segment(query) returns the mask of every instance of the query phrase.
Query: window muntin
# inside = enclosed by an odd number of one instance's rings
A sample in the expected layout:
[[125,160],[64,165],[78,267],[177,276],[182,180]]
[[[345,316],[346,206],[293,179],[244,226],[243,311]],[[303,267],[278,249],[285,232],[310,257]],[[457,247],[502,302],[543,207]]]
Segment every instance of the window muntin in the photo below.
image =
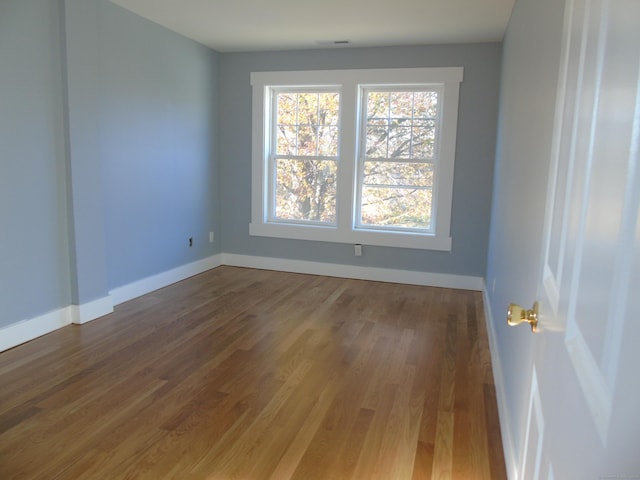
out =
[[273,133],[270,148],[269,163],[271,184],[270,189],[273,194],[269,217],[271,221],[330,224],[335,225],[337,220],[336,192],[339,137],[340,93],[336,90],[282,88],[272,90]]
[[432,232],[433,192],[438,151],[439,115],[438,101],[441,89],[426,85],[421,87],[399,85],[391,87],[361,87],[361,132],[359,152],[359,178],[357,206],[358,211],[357,224],[358,228],[371,228],[388,230]]

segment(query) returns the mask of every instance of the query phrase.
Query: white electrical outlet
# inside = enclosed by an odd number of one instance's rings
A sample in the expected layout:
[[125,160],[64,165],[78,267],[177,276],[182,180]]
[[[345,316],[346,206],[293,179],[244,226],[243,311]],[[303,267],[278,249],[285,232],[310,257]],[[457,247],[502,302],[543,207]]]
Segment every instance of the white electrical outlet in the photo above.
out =
[[362,256],[362,245],[360,244],[354,244],[354,252],[355,256]]
[[211,231],[209,233],[209,242],[212,243],[214,242],[214,233],[215,232]]

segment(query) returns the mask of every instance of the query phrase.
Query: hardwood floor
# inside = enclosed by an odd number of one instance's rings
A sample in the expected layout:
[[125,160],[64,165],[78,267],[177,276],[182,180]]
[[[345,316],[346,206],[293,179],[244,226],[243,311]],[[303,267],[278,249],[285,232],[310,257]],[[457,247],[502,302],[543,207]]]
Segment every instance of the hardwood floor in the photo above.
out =
[[118,306],[113,314],[81,326],[70,326],[0,354],[0,477],[4,479],[204,479],[210,480],[301,479],[506,479],[481,293],[228,267],[221,267]]

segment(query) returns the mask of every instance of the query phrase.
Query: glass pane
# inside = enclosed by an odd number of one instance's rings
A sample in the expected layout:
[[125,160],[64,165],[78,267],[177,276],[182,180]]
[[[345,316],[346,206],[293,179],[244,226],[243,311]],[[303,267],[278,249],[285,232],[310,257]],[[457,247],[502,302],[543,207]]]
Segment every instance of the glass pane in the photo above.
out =
[[369,124],[371,119],[380,118],[387,120],[389,114],[389,92],[368,92],[367,97],[367,117]]
[[318,149],[318,156],[338,156],[338,127],[328,126],[323,126],[319,128]]
[[373,125],[367,127],[366,148],[365,156],[368,158],[388,158],[387,153],[388,128],[386,126],[379,126]]
[[418,159],[430,159],[434,157],[435,137],[435,122],[431,121],[425,126],[414,126],[412,132],[413,133],[412,140],[412,153],[411,158]]
[[276,164],[276,194],[275,217],[280,219],[336,223],[336,176],[337,166],[335,161],[316,160],[277,159]]
[[411,158],[411,139],[412,129],[409,127],[393,125],[392,124],[389,130],[389,148],[387,158]]
[[318,93],[302,93],[298,95],[298,123],[302,125],[316,125],[318,122]]
[[319,125],[328,125],[337,126],[339,117],[339,93],[321,93],[319,96],[319,107],[318,111],[319,117]]
[[421,119],[431,119],[437,116],[438,97],[438,93],[433,91],[418,91],[414,93],[414,109],[413,116],[416,123]]
[[280,125],[297,125],[297,95],[288,93],[277,94],[277,123]]
[[296,155],[296,132],[297,130],[295,126],[279,125],[277,133],[277,154],[282,155]]
[[361,217],[361,224],[367,226],[395,227],[425,229],[431,229],[432,189],[423,189],[376,187],[364,186],[362,192]]
[[410,186],[433,187],[433,165],[422,163],[402,163],[380,162],[365,162],[363,185],[393,186]]
[[390,118],[399,118],[410,119],[412,118],[413,102],[413,92],[392,92],[390,95]]
[[298,155],[305,155],[316,156],[317,152],[317,140],[316,136],[317,128],[316,126],[300,126],[298,129]]

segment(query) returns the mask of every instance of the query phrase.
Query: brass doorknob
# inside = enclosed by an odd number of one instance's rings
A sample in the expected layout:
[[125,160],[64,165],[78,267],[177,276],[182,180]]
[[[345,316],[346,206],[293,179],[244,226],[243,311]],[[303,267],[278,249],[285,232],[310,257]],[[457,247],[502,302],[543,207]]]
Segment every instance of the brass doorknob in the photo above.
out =
[[532,332],[537,332],[538,316],[538,302],[535,301],[531,310],[526,310],[519,305],[513,303],[508,305],[507,322],[509,326],[514,326],[526,322],[530,324]]

